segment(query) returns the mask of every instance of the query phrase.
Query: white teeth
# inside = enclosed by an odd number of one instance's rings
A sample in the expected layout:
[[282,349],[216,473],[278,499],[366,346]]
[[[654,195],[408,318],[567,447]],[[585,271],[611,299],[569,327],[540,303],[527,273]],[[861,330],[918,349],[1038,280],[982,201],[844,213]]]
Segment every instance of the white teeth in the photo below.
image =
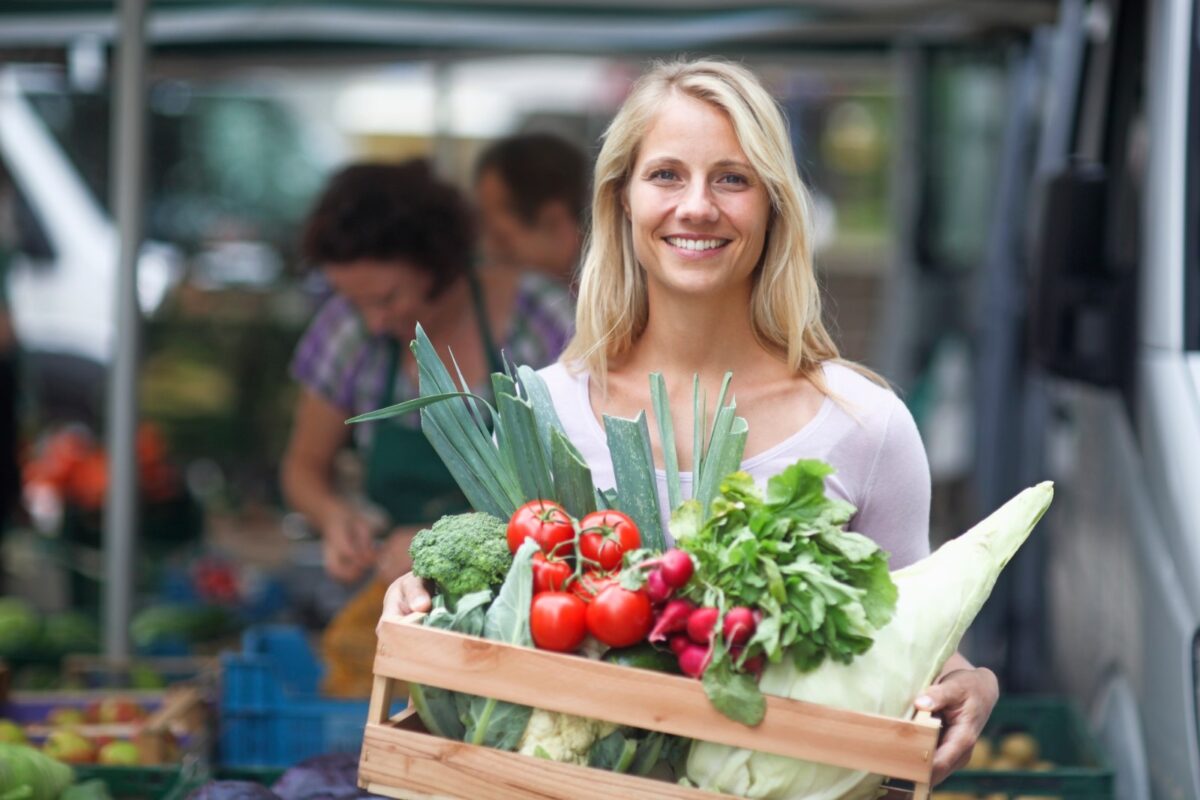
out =
[[700,251],[715,249],[726,244],[726,240],[719,239],[701,240],[687,239],[675,237],[669,237],[665,240],[672,245],[678,247],[691,250]]

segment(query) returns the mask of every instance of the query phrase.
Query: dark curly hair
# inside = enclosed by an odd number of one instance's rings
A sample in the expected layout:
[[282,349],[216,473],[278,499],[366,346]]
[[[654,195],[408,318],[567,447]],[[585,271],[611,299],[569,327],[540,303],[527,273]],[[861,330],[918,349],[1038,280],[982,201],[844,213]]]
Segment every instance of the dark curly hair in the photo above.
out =
[[346,166],[332,176],[310,212],[303,229],[301,247],[304,258],[313,265],[332,268],[362,259],[401,260],[433,275],[432,298],[469,271],[473,246],[473,226],[469,205],[456,188],[436,177],[428,160],[416,159],[397,164],[359,163]]

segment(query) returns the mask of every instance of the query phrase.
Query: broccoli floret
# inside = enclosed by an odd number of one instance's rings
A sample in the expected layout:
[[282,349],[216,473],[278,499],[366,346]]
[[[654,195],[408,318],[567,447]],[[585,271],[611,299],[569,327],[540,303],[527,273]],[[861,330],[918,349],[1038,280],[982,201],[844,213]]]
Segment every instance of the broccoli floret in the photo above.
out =
[[428,529],[422,530],[414,538],[410,550],[413,563],[413,572],[419,576],[433,581],[447,594],[456,597],[502,584],[513,559],[507,547],[506,523],[488,514],[475,512],[442,517]]

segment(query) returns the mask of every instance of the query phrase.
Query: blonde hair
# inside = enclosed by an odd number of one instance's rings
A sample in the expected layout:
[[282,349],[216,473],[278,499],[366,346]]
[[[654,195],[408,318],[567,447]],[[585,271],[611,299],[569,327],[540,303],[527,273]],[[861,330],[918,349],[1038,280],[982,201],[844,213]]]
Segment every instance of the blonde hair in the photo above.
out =
[[837,347],[823,324],[820,294],[813,267],[810,195],[799,178],[783,114],[776,102],[752,72],[739,65],[717,60],[658,62],[639,79],[608,128],[595,166],[591,229],[584,249],[574,335],[561,357],[565,363],[583,367],[602,384],[609,360],[626,353],[646,328],[649,310],[645,274],[635,258],[631,225],[624,211],[623,198],[643,140],[665,98],[675,91],[711,104],[727,114],[742,148],[768,193],[772,210],[762,260],[754,274],[751,304],[753,334],[762,347],[780,355],[792,369],[808,378],[821,391],[828,394],[820,367],[824,361],[840,360]]

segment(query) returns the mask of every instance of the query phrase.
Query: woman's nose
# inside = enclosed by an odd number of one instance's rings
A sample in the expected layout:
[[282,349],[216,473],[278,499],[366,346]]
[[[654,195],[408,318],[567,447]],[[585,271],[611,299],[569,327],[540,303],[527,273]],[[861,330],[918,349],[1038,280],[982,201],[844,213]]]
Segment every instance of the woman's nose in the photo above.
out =
[[677,217],[682,220],[708,223],[715,222],[719,216],[719,210],[713,199],[709,186],[704,182],[697,182],[689,185],[676,210]]

